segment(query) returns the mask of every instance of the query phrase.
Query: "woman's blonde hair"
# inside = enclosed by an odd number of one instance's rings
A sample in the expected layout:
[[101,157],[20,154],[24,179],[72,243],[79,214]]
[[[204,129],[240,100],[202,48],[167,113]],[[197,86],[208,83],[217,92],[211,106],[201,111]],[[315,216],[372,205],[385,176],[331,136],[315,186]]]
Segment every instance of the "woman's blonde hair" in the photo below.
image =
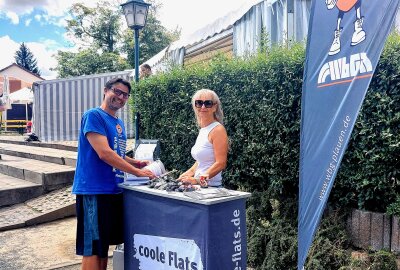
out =
[[217,107],[215,112],[214,115],[215,120],[219,122],[221,124],[223,124],[223,116],[224,118],[222,107],[220,100],[218,96],[213,90],[207,89],[200,89],[193,95],[192,100],[192,106],[196,117],[197,123],[200,127],[200,121],[195,105],[195,100],[199,98],[199,96],[203,94],[207,95],[207,94],[211,96],[213,103],[215,103]]

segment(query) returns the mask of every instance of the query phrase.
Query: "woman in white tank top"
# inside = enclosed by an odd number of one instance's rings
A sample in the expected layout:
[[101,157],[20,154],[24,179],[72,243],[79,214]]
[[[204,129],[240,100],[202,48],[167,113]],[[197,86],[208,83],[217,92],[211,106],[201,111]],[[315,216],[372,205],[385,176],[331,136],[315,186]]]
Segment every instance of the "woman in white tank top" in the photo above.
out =
[[207,180],[209,186],[218,187],[222,185],[222,177],[221,173],[223,169],[225,169],[227,163],[228,141],[227,133],[223,125],[223,116],[222,107],[218,96],[214,91],[207,89],[201,89],[194,94],[192,98],[192,104],[196,117],[197,123],[200,129],[195,145],[192,147],[191,152],[192,156],[196,161],[193,166],[179,177],[182,181],[190,182],[194,184],[198,183],[200,177]]

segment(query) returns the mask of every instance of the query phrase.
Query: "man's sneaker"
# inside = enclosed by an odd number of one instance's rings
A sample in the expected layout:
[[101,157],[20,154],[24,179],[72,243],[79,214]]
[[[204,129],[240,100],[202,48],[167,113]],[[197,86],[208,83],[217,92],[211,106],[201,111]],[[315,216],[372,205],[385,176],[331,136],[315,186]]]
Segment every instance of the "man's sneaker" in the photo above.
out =
[[354,46],[360,43],[365,40],[366,34],[362,27],[363,21],[363,17],[359,19],[357,19],[354,23],[354,32],[352,36],[351,45]]
[[334,55],[340,52],[341,46],[340,37],[342,29],[338,30],[335,30],[334,35],[334,39],[329,52],[328,54],[330,55]]

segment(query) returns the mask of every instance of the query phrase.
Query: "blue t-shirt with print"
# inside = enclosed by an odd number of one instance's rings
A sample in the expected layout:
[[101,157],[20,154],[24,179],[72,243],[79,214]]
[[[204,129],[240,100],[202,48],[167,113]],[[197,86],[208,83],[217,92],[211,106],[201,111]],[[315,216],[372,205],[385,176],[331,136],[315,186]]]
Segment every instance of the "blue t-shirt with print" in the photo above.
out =
[[78,145],[78,156],[72,192],[74,194],[112,194],[121,193],[122,189],[118,187],[118,184],[123,182],[124,176],[123,172],[114,168],[101,160],[91,145],[86,137],[87,133],[94,132],[106,136],[109,146],[120,156],[124,159],[126,148],[126,138],[125,128],[122,120],[111,115],[99,108],[93,108],[84,113],[82,117]]

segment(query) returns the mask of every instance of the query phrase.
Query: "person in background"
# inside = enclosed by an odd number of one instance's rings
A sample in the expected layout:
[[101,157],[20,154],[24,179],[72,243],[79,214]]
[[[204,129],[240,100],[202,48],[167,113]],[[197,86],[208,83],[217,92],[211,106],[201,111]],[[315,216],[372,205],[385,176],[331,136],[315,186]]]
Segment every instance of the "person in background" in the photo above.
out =
[[26,132],[27,134],[31,134],[32,132],[32,121],[27,121],[26,128]]
[[223,124],[223,113],[221,103],[218,96],[214,91],[207,89],[201,89],[194,94],[192,98],[192,106],[196,117],[197,123],[200,129],[198,136],[194,145],[191,150],[191,155],[196,161],[190,169],[180,175],[179,179],[184,182],[188,182],[192,184],[198,184],[200,179],[207,181],[206,185],[216,187],[220,187],[222,184],[222,177],[221,173],[227,164],[228,142],[228,138],[226,130]]
[[82,270],[106,270],[109,246],[123,243],[123,208],[122,189],[117,185],[124,181],[124,172],[130,173],[139,176],[155,177],[152,172],[139,168],[146,165],[141,161],[125,156],[127,139],[123,121],[116,115],[117,111],[123,107],[129,98],[131,87],[129,82],[121,78],[115,78],[108,81],[105,86],[103,100],[101,106],[87,111],[82,117],[78,145],[78,155],[75,175],[72,189],[72,193],[76,195],[77,230],[76,253],[82,256]]
[[140,74],[139,78],[142,79],[149,77],[151,74],[152,76],[152,71],[150,65],[146,64],[144,64],[140,66]]

